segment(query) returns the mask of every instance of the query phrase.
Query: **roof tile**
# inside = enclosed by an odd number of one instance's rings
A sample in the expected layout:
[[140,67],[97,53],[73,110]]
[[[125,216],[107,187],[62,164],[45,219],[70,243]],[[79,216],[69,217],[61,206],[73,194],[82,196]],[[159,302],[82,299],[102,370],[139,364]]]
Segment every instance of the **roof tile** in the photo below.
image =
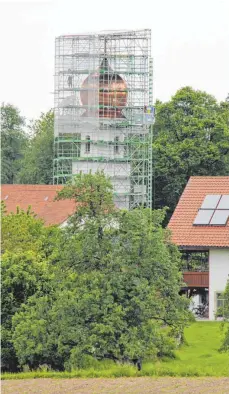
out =
[[31,209],[38,217],[43,219],[46,225],[59,225],[66,221],[74,212],[76,208],[76,204],[74,200],[64,200],[54,201],[54,199],[57,194],[57,192],[63,188],[63,186],[55,185],[20,185],[14,184],[12,185],[2,185],[1,195],[1,199],[5,202],[7,212],[16,212],[17,206],[25,210],[31,205]]
[[226,226],[194,226],[193,222],[200,207],[204,199],[207,194],[229,194],[229,176],[210,176],[206,177],[200,176],[190,178],[173,214],[168,226],[172,233],[172,239],[175,244],[182,247],[229,247],[229,220]]

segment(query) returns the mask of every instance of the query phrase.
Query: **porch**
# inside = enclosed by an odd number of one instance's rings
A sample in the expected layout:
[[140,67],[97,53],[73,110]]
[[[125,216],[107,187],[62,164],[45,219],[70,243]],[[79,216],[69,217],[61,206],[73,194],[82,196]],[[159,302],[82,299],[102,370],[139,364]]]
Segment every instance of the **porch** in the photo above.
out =
[[182,292],[189,298],[191,298],[190,310],[193,312],[196,318],[205,319],[209,320],[209,271],[184,271],[183,274],[184,288],[183,286]]

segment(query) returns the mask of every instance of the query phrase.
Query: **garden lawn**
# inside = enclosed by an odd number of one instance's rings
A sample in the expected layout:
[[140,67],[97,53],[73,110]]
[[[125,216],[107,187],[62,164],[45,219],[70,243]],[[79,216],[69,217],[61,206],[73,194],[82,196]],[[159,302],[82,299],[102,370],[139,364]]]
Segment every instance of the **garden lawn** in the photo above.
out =
[[69,378],[78,377],[82,378],[97,377],[105,378],[120,377],[149,376],[188,376],[192,377],[199,376],[207,376],[218,377],[229,376],[229,355],[226,353],[219,353],[218,349],[220,348],[223,335],[220,322],[211,322],[206,321],[202,322],[195,322],[189,327],[185,329],[185,339],[187,343],[175,352],[177,359],[170,359],[159,361],[155,363],[151,362],[147,362],[143,363],[143,367],[141,372],[137,372],[136,368],[130,365],[119,365],[103,362],[101,363],[100,368],[96,367],[85,370],[77,370],[73,372],[32,372],[13,374],[3,374],[1,379],[18,379],[41,378]]
[[[204,321],[202,322],[195,322],[189,327],[185,329],[185,339],[187,344],[182,346],[179,350],[175,352],[177,358],[174,360],[169,360],[165,362],[159,362],[152,368],[156,375],[183,376],[229,376],[229,357],[228,353],[221,353],[218,351],[221,345],[223,336],[222,327],[220,322],[214,322]],[[145,372],[150,370],[150,365],[146,364],[144,368]]]

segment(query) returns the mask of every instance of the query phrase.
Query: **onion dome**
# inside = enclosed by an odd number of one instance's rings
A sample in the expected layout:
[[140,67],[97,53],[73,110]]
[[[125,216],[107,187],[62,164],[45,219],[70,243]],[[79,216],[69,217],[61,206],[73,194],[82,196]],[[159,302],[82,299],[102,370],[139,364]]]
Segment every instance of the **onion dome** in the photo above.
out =
[[[126,106],[127,102],[127,86],[124,80],[116,73],[112,69],[109,65],[106,56],[102,62],[97,72],[90,74],[85,80],[82,85],[80,96],[82,105],[95,105],[95,100],[98,96],[99,104],[99,117],[104,118],[124,118],[124,115],[122,113],[122,109]],[[87,110],[82,116],[91,116]],[[95,92],[97,88],[99,91],[99,97]]]

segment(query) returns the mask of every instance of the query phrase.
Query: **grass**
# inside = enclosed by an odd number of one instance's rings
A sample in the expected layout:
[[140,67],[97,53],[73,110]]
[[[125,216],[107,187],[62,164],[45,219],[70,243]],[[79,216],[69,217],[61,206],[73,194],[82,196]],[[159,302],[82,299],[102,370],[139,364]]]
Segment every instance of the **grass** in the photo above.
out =
[[71,372],[43,372],[39,371],[29,372],[24,372],[15,374],[6,373],[2,375],[2,379],[21,379],[44,378],[89,378],[98,377],[103,378],[126,377],[150,376],[197,377],[211,376],[218,377],[229,376],[229,356],[225,353],[219,353],[218,349],[221,345],[222,335],[219,322],[208,322],[195,322],[189,327],[185,329],[185,337],[187,344],[183,345],[180,349],[176,351],[176,359],[160,361],[155,363],[149,362],[145,362],[141,372],[138,372],[135,367],[128,365],[119,365],[115,364],[111,366],[111,364],[102,363],[100,368],[90,368],[86,370],[78,370]]
[[[155,372],[162,376],[229,376],[229,355],[226,353],[221,353],[217,350],[220,348],[223,334],[221,330],[221,326],[220,322],[208,322],[195,322],[190,327],[185,329],[185,338],[188,344],[183,346],[180,350],[176,351],[176,359],[165,362],[159,362],[153,366]],[[145,369],[150,371],[150,366],[146,364]]]

